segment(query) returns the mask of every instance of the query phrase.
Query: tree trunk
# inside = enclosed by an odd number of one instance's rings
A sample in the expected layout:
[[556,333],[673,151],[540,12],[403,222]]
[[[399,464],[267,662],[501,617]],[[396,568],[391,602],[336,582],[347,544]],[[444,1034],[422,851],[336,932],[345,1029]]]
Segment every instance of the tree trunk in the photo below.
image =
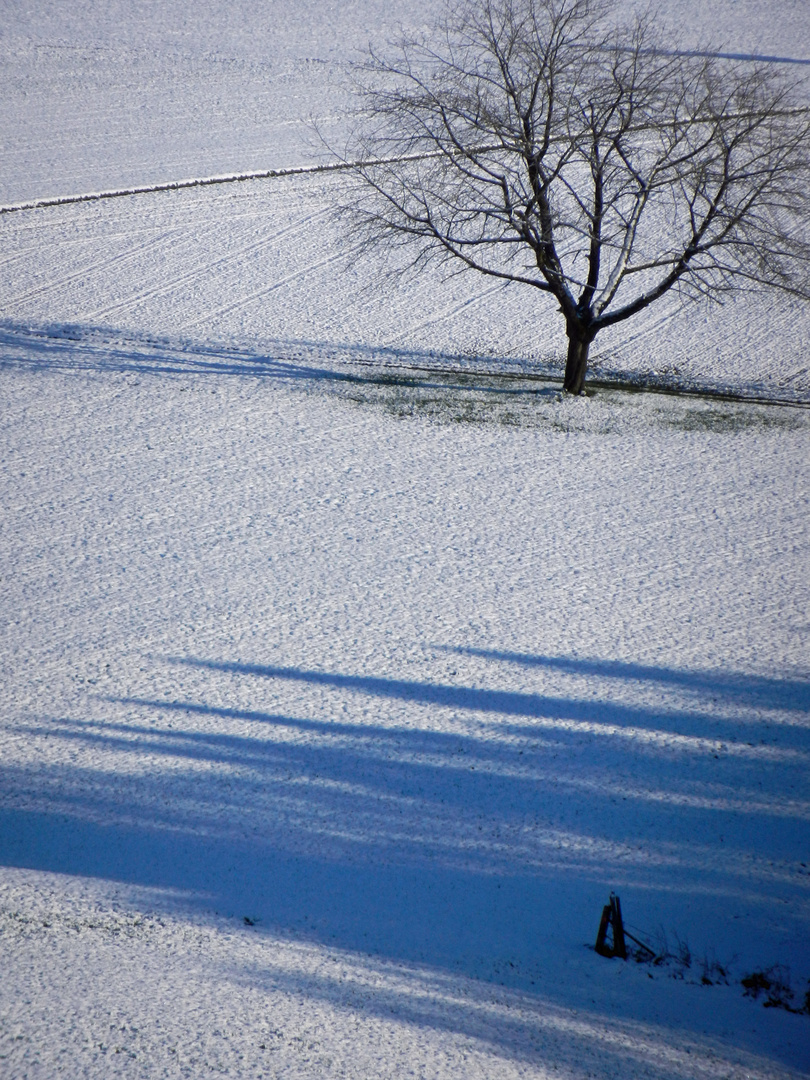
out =
[[563,388],[565,392],[575,395],[580,395],[583,391],[587,367],[588,355],[591,339],[574,329],[569,329],[568,334],[569,343]]

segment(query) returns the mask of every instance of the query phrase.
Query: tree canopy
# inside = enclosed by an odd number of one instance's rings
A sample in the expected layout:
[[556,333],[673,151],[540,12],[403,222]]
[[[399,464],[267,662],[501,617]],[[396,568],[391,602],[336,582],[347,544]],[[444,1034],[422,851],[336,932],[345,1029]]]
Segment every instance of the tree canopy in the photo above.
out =
[[360,70],[361,119],[347,157],[357,161],[349,213],[368,244],[410,248],[414,267],[436,260],[546,293],[564,317],[569,346],[564,387],[573,394],[583,391],[590,343],[599,331],[630,318],[675,288],[686,298],[720,299],[734,290],[768,287],[808,297],[810,178],[810,113],[796,87],[777,66],[682,51],[661,35],[650,12],[624,24],[611,0],[464,0],[451,6],[431,35],[400,40],[383,56],[371,52]]

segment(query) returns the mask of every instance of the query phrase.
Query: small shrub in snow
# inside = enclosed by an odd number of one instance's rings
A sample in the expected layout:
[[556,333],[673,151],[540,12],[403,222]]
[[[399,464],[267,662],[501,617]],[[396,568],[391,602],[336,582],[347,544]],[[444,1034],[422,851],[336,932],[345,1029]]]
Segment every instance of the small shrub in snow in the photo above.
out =
[[810,983],[801,1007],[797,1008],[793,1006],[794,994],[791,985],[790,969],[787,965],[776,964],[766,969],[752,972],[741,980],[745,995],[757,1000],[764,995],[764,1008],[781,1008],[793,1013],[810,1014]]

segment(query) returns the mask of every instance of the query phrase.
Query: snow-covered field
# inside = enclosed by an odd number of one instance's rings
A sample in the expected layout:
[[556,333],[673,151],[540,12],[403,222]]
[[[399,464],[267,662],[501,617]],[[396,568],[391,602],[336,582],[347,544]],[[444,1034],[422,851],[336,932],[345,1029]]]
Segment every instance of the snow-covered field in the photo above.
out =
[[[338,179],[318,174],[0,214],[0,561],[2,610],[0,756],[0,1076],[553,1077],[794,1077],[810,1073],[810,1019],[742,995],[741,978],[780,964],[800,1006],[810,978],[810,710],[807,409],[610,392],[563,401],[552,383],[484,376],[483,371],[555,373],[563,343],[552,311],[475,280],[426,278],[383,288],[333,220]],[[432,3],[279,4],[6,3],[1,34],[0,204],[317,161],[308,116],[339,138],[347,107],[342,64],[353,48],[429,18]],[[644,370],[782,399],[810,400],[809,317],[800,304],[746,299],[717,312],[659,309],[599,347],[603,372]],[[667,4],[687,43],[809,61],[810,8],[757,0]],[[591,948],[609,891],[619,893],[627,922],[671,958],[660,966],[599,958]],[[437,365],[465,371],[443,377],[420,369]]]

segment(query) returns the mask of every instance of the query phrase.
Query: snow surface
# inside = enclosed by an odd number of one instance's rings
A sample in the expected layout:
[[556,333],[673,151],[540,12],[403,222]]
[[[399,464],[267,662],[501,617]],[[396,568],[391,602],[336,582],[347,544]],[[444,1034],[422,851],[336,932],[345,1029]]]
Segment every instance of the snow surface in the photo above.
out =
[[[810,975],[808,559],[808,411],[612,392],[570,402],[551,383],[481,373],[558,371],[561,334],[548,310],[474,280],[426,278],[383,287],[334,222],[335,177],[302,176],[0,215],[2,692],[0,783],[0,1076],[346,1076],[793,1077],[810,1073],[810,1019],[743,997],[740,977],[783,964],[800,1004]],[[3,24],[2,203],[318,160],[305,117],[344,124],[343,62],[353,47],[429,18],[428,5],[374,3],[242,6],[238,4],[6,4]],[[601,349],[602,370],[679,369],[685,380],[807,400],[807,312],[795,304],[747,300],[717,313],[659,309]],[[687,43],[807,60],[808,5],[729,2],[669,4]],[[601,959],[591,947],[610,890],[619,892],[628,923],[673,957],[660,967]],[[434,365],[464,369],[444,376],[419,369]]]

